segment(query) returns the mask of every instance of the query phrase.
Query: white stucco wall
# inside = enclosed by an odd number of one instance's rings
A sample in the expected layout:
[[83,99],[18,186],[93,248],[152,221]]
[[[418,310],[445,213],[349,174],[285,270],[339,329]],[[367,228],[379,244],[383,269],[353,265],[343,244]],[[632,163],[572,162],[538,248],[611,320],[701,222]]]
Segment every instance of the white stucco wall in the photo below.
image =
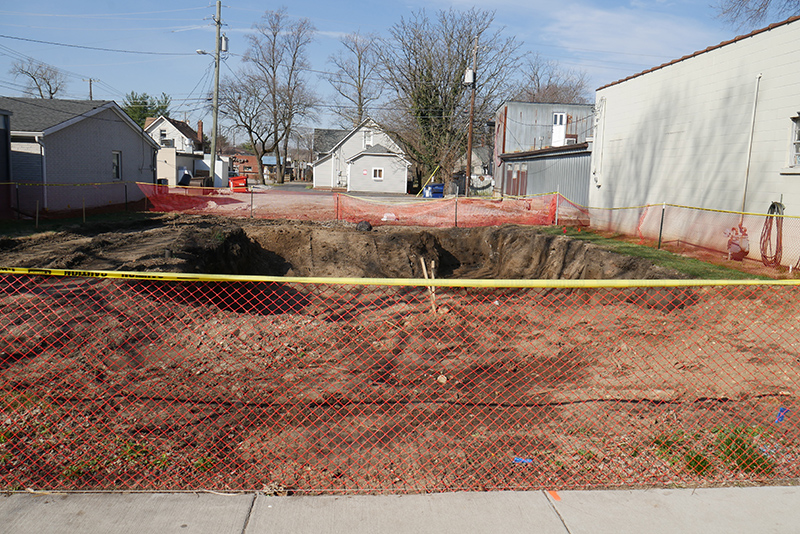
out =
[[593,178],[589,201],[594,207],[623,207],[662,202],[722,210],[741,210],[748,146],[757,76],[761,74],[745,211],[765,213],[771,202],[783,196],[788,215],[800,215],[800,169],[787,170],[790,160],[792,120],[800,110],[800,22],[793,22],[597,91],[596,97],[597,125],[592,163]]

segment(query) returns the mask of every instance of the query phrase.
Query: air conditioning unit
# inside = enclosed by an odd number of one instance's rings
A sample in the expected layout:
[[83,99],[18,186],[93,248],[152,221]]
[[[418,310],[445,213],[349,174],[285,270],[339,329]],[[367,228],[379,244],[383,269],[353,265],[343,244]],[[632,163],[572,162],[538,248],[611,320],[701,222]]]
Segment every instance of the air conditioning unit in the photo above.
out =
[[174,140],[172,139],[161,139],[160,143],[162,147],[169,148],[174,148]]

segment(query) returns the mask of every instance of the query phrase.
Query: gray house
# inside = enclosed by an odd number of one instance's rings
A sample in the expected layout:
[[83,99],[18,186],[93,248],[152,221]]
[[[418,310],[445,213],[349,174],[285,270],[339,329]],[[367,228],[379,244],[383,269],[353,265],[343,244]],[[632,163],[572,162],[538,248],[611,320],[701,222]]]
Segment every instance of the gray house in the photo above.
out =
[[376,122],[367,119],[351,131],[339,130],[315,130],[315,143],[314,150],[318,155],[313,165],[314,174],[313,183],[315,189],[345,190],[359,192],[407,193],[408,170],[411,165],[402,149]]
[[586,205],[589,197],[590,164],[594,119],[594,107],[590,104],[575,104],[507,102],[497,111],[495,119],[495,184],[496,192],[503,195],[526,196],[557,191],[578,204]]
[[14,211],[29,216],[37,209],[52,212],[104,207],[142,199],[143,195],[134,183],[138,182],[155,183],[155,159],[158,146],[114,101],[87,101],[0,97],[0,109],[11,111],[13,117],[10,134],[11,148],[11,175],[15,188],[12,201]]

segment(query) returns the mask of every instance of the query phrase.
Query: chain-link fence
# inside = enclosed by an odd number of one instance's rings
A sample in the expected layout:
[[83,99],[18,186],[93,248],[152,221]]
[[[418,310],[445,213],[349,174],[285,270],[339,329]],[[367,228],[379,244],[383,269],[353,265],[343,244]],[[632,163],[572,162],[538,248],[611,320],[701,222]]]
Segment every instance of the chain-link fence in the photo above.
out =
[[279,493],[343,493],[672,486],[775,481],[800,477],[800,429],[797,396],[800,385],[800,300],[793,283],[517,281],[418,281],[249,278],[117,273],[4,270],[0,278],[0,482],[2,489],[256,489]]

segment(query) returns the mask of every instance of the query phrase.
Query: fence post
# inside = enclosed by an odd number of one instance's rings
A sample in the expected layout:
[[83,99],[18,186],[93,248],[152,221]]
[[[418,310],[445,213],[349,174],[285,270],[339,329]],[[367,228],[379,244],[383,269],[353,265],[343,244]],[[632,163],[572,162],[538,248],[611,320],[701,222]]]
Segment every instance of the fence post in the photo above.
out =
[[17,219],[21,219],[21,210],[19,192],[19,184],[17,183],[15,184],[16,194],[17,218]]
[[656,247],[660,250],[662,242],[662,235],[664,222],[665,212],[665,208],[666,204],[664,202],[662,205],[662,209],[660,225],[658,243],[658,247]]
[[555,197],[556,202],[555,217],[555,226],[559,226],[559,219],[560,197],[560,183],[557,187],[556,198]]
[[250,194],[251,192],[251,210],[250,217],[252,220],[253,216],[253,207],[254,193],[252,189],[251,188]]
[[455,206],[455,213],[454,220],[456,229],[458,226],[458,200],[459,192],[458,185],[456,185]]

